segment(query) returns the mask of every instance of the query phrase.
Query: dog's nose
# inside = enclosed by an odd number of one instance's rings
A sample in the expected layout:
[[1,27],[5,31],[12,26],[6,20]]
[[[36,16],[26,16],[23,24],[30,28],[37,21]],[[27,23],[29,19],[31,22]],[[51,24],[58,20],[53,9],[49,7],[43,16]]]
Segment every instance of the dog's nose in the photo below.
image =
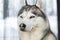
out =
[[23,23],[21,23],[20,26],[21,28],[25,28],[27,26]]

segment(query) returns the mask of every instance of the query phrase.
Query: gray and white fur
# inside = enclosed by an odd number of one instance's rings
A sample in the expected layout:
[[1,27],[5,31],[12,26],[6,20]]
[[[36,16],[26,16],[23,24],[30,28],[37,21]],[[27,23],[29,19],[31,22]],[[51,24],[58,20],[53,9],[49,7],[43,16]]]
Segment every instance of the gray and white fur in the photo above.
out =
[[[39,9],[41,8],[36,5],[28,5],[26,0],[26,5],[22,7],[20,11],[19,12],[17,18],[18,16],[18,21],[17,19],[18,23],[19,31],[20,39],[23,40],[56,40],[56,39],[55,35],[51,32],[49,22],[45,14],[41,9]],[[38,1],[39,0],[37,0],[37,1]]]

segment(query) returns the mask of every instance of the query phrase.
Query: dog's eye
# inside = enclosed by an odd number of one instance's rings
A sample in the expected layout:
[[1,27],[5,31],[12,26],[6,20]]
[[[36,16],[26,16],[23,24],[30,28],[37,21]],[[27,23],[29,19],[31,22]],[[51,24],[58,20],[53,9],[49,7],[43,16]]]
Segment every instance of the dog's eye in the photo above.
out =
[[30,19],[33,18],[35,18],[35,16],[31,16]]
[[20,18],[23,18],[21,15]]

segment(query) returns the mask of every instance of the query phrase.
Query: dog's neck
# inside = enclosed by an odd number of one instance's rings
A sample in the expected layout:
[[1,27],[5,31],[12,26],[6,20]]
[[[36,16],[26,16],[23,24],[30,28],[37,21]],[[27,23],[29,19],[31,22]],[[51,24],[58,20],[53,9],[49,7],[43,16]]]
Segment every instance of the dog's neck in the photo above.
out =
[[24,32],[20,31],[21,35],[20,34],[21,38],[20,36],[21,40],[40,40],[44,37],[42,36],[45,36],[46,32],[43,32],[45,31],[39,28],[36,28],[34,29],[30,32]]

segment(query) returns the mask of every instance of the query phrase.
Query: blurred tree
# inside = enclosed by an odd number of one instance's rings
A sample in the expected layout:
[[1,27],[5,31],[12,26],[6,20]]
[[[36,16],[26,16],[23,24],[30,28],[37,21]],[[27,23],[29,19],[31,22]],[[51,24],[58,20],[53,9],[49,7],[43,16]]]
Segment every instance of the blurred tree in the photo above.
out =
[[8,16],[9,16],[8,4],[9,3],[8,0],[4,0],[4,19]]

